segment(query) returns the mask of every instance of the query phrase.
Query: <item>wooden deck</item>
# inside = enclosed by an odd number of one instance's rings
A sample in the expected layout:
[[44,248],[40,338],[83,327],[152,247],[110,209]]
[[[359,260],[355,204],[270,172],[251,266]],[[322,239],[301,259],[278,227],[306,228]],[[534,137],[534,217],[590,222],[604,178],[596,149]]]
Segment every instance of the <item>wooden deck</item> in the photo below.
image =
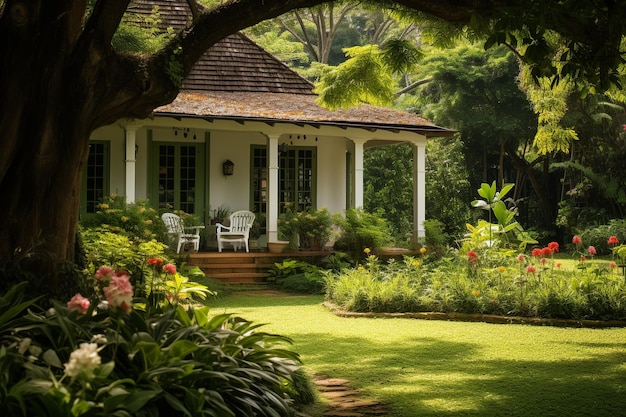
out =
[[332,252],[326,251],[314,252],[304,251],[284,252],[275,254],[265,251],[237,252],[225,250],[221,253],[215,251],[194,253],[190,254],[189,264],[201,268],[208,278],[213,279],[225,284],[264,284],[268,275],[268,271],[275,264],[289,258],[299,259],[315,264]]

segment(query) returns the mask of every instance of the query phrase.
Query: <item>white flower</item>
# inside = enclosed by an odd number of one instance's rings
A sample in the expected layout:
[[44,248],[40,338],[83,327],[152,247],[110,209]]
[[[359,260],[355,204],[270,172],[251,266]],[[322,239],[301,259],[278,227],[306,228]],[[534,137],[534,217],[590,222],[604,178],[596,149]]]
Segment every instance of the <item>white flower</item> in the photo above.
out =
[[94,376],[94,371],[101,363],[101,358],[98,353],[98,347],[96,343],[81,343],[79,348],[71,353],[69,362],[65,364],[65,374],[73,378],[82,375],[91,380]]
[[20,343],[18,348],[18,352],[21,356],[22,355],[26,352],[27,352],[31,344],[32,340],[31,338],[25,337],[27,338],[23,338]]
[[93,336],[92,337],[91,342],[99,345],[103,345],[107,343],[107,339],[105,335],[101,334],[97,334]]

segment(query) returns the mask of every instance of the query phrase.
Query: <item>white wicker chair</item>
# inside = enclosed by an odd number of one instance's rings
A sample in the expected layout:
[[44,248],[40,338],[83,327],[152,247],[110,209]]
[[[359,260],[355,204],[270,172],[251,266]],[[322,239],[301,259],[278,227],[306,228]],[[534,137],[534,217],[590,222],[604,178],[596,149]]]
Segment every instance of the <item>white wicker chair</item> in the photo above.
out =
[[[200,229],[204,228],[204,226],[199,226],[185,227],[181,218],[177,215],[173,213],[164,213],[161,217],[166,226],[170,238],[175,242],[177,247],[176,252],[179,253],[186,243],[192,243],[194,252],[198,252],[200,244]],[[186,230],[192,230],[194,233],[186,233]]]
[[230,226],[225,226],[219,223],[217,223],[216,233],[217,237],[218,251],[222,253],[224,242],[232,245],[235,251],[243,244],[245,246],[246,252],[249,252],[249,245],[248,243],[250,230],[254,222],[255,216],[253,212],[245,210],[241,210],[235,212],[230,215]]

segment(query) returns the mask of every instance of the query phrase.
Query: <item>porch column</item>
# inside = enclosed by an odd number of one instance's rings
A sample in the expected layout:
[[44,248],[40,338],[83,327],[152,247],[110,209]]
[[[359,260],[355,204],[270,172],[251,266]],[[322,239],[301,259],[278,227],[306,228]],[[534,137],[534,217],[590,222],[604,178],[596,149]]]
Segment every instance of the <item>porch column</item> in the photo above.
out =
[[425,236],[424,226],[425,214],[425,157],[426,151],[425,144],[412,143],[413,155],[413,221],[414,225],[413,230],[413,245],[417,246],[419,239]]
[[278,241],[278,216],[279,212],[278,199],[279,158],[278,160],[279,135],[268,135],[268,181],[267,212],[266,223],[267,227],[268,241]]
[[125,133],[125,195],[127,203],[134,203],[136,196],[136,132],[139,126],[133,123],[124,125]]
[[354,144],[354,168],[355,172],[354,179],[354,198],[355,208],[363,208],[364,204],[364,182],[363,178],[364,174],[364,166],[363,162],[364,158],[364,144],[368,141],[363,138],[351,138]]

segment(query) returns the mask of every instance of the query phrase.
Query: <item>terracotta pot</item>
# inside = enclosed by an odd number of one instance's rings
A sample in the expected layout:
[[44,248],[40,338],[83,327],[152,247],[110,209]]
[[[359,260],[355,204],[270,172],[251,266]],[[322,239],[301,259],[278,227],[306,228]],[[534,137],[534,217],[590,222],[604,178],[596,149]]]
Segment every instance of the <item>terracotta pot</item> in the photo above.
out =
[[271,241],[267,243],[268,249],[270,253],[280,253],[289,245],[289,241]]

